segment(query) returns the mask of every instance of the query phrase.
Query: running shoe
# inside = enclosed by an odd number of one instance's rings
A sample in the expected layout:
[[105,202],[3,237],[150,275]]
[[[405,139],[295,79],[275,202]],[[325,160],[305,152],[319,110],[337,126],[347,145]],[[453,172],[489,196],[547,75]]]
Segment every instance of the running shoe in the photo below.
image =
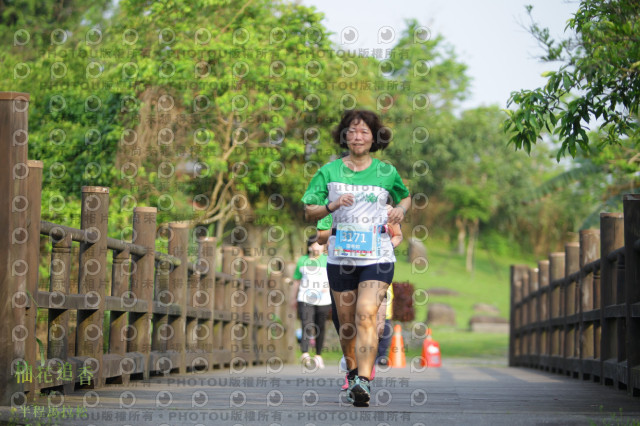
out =
[[309,354],[310,353],[304,352],[306,353],[303,353],[300,360],[302,364],[306,367],[308,367],[309,366],[311,362],[311,358]]
[[369,380],[360,377],[356,377],[353,385],[349,388],[347,400],[357,407],[368,407],[370,399],[370,384]]
[[324,369],[325,367],[325,363],[324,365],[323,359],[321,355],[315,355],[314,358],[316,365],[319,369]]
[[354,400],[351,393],[352,389],[355,385],[357,379],[356,375],[353,379],[349,379],[348,374],[346,378],[347,382],[347,393],[346,398],[347,402],[354,404]]
[[384,367],[388,366],[388,358],[386,357],[381,357],[377,360],[377,364]]

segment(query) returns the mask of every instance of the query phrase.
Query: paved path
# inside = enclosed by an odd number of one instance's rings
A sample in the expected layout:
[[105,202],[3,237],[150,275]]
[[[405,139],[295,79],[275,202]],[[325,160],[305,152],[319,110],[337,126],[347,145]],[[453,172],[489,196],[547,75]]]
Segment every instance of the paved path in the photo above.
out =
[[[348,404],[338,389],[343,377],[334,365],[322,370],[303,372],[300,366],[287,365],[279,372],[269,371],[266,366],[254,367],[239,371],[219,370],[203,373],[153,378],[147,382],[134,382],[128,387],[113,386],[92,392],[78,392],[73,395],[51,399],[57,409],[46,408],[47,400],[39,402],[45,405],[41,410],[29,405],[28,419],[40,413],[49,424],[78,425],[278,425],[286,426],[325,425],[527,425],[550,424],[575,425],[621,425],[640,424],[640,398],[632,398],[622,391],[592,383],[531,369],[509,368],[502,362],[485,362],[474,360],[448,360],[441,368],[416,371],[410,367],[379,372],[374,383],[371,408],[356,408]],[[93,407],[87,409],[88,418],[80,420],[67,418],[47,420],[46,413],[75,413],[84,404]],[[15,424],[27,424],[20,410],[12,415]],[[0,419],[8,420],[10,415],[8,408],[0,409]]]

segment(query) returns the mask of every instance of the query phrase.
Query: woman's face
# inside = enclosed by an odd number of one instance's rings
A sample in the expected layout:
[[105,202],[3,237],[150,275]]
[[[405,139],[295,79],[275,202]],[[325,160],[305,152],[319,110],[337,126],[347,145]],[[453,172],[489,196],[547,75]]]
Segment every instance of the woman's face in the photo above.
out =
[[367,124],[362,120],[355,119],[357,120],[352,121],[347,129],[346,134],[347,144],[351,153],[355,155],[361,155],[366,154],[370,151],[373,141],[373,136],[371,131]]
[[314,256],[318,256],[322,254],[324,249],[324,246],[316,242],[315,242],[309,246],[309,252]]

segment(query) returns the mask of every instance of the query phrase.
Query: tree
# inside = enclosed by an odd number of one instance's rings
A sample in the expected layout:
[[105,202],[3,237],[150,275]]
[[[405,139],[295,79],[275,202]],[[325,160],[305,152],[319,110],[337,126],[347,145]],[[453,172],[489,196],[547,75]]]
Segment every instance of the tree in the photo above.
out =
[[506,138],[499,128],[499,124],[504,117],[503,113],[495,107],[481,107],[475,109],[464,111],[459,119],[454,122],[450,135],[443,141],[445,145],[439,149],[446,149],[448,159],[446,168],[439,171],[444,183],[442,195],[450,205],[449,215],[453,220],[457,231],[458,253],[462,254],[466,246],[466,269],[472,272],[474,252],[480,229],[480,224],[487,224],[500,205],[502,199],[511,189],[511,184],[505,175],[512,172],[505,169],[516,161],[519,155],[506,149]]
[[[52,40],[61,40],[65,36],[62,31],[72,31],[77,28],[81,20],[96,22],[101,20],[101,16],[108,8],[111,2],[107,0],[101,0],[89,2],[74,0],[3,0],[0,4],[0,41],[6,46],[20,46],[32,42],[39,48],[47,45]],[[37,49],[32,49],[34,54],[37,54]]]
[[415,224],[426,222],[426,207],[429,199],[440,195],[444,183],[440,178],[439,172],[447,167],[446,146],[438,143],[451,135],[453,124],[456,120],[453,111],[468,94],[469,78],[466,73],[466,66],[457,57],[453,49],[442,36],[429,36],[424,27],[414,20],[410,20],[393,50],[390,59],[378,63],[379,72],[394,90],[390,92],[383,90],[378,94],[380,100],[389,98],[388,107],[380,110],[385,121],[393,131],[392,143],[388,149],[380,153],[380,158],[390,160],[406,180],[407,185],[414,198],[412,218]]
[[[118,3],[111,17],[99,22],[88,19],[90,12],[74,14],[76,25],[63,26],[60,43],[52,38],[55,29],[37,25],[25,42],[11,48],[8,42],[2,49],[3,65],[19,73],[19,78],[3,75],[0,79],[5,87],[31,93],[30,156],[45,161],[43,203],[57,207],[43,210],[43,219],[78,224],[69,203],[79,197],[81,185],[111,186],[110,225],[112,232],[126,226],[134,205],[150,205],[159,207],[159,221],[190,220],[195,224],[217,223],[216,231],[220,237],[229,219],[257,234],[249,242],[260,245],[260,229],[275,222],[258,220],[277,216],[276,224],[285,228],[292,223],[306,182],[293,176],[303,176],[305,146],[328,138],[328,111],[334,116],[325,82],[335,80],[334,74],[341,61],[334,57],[319,13],[305,7],[282,2],[255,0],[238,3],[221,0],[190,2],[172,0],[161,2],[125,0]],[[34,16],[15,15],[13,4],[4,13],[16,26],[2,34],[12,39],[21,26],[34,22]],[[53,14],[42,13],[41,21],[54,23]],[[300,128],[306,114],[312,117],[306,129]],[[52,79],[53,70],[63,70]]]
[[[576,215],[576,227],[580,229],[599,226],[599,214],[608,211],[618,211],[622,209],[622,195],[627,192],[635,192],[640,184],[640,155],[634,147],[632,140],[626,139],[617,144],[602,144],[602,149],[587,154],[579,150],[569,168],[546,178],[543,182],[530,192],[523,202],[529,204],[546,200],[555,193],[559,193],[575,201],[574,205],[581,205],[580,212],[575,211]],[[601,135],[595,132],[589,135],[590,139],[597,142],[601,142]]]
[[[333,77],[328,53],[332,51],[319,14],[304,6],[261,0],[238,3],[219,1],[149,3],[149,1],[124,1],[113,33],[124,33],[129,27],[145,29],[136,40],[135,47],[142,50],[149,46],[149,54],[135,60],[138,75],[145,79],[145,87],[139,89],[141,115],[155,119],[148,122],[134,123],[138,139],[132,146],[141,148],[135,156],[123,155],[120,163],[135,163],[140,182],[153,181],[140,195],[153,203],[168,198],[165,194],[169,188],[175,207],[162,219],[175,220],[176,216],[188,219],[195,225],[215,224],[217,237],[234,230],[234,240],[255,247],[260,247],[264,229],[273,228],[279,237],[286,234],[294,219],[289,208],[303,193],[305,181],[293,178],[302,174],[308,132],[301,131],[300,124],[305,114],[313,113],[315,120],[322,120],[327,109],[329,92],[321,90],[324,81]],[[161,173],[160,167],[168,162],[175,167],[175,173]],[[165,132],[171,140],[159,147],[158,132]],[[171,107],[164,108],[155,101],[163,98]],[[124,66],[113,69],[114,76],[123,73]],[[321,133],[323,129],[315,128],[314,133]],[[230,230],[226,222],[234,222]]]
[[[556,157],[560,159],[567,151],[572,157],[576,157],[579,147],[586,152],[590,151],[589,123],[599,123],[604,143],[615,144],[627,138],[636,139],[638,130],[638,107],[640,100],[640,2],[636,0],[581,0],[578,10],[566,24],[574,33],[572,37],[558,41],[552,39],[548,29],[542,28],[533,22],[529,29],[545,50],[542,60],[548,62],[558,61],[562,63],[558,70],[545,73],[548,82],[544,87],[533,90],[522,90],[512,93],[508,105],[515,104],[516,109],[508,112],[509,116],[503,128],[512,135],[510,141],[518,149],[523,149],[529,152],[545,130],[557,135],[562,143]],[[527,10],[531,14],[532,6]]]
[[102,0],[91,3],[67,0],[55,1],[10,0],[0,3],[0,61],[6,73],[0,73],[0,84],[6,89],[31,93],[29,125],[29,158],[44,160],[42,217],[46,220],[79,225],[79,209],[68,201],[80,199],[82,185],[110,185],[115,175],[114,164],[119,126],[113,114],[120,106],[119,96],[104,87],[88,87],[87,64],[94,61],[89,52],[91,41],[100,40],[105,21],[103,15],[111,2]]

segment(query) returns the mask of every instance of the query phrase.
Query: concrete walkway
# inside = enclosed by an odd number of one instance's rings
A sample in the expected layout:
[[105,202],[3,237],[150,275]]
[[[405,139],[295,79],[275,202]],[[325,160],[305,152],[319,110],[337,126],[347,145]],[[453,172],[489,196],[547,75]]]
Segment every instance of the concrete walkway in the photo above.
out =
[[[335,365],[316,371],[304,371],[300,366],[288,365],[278,371],[262,366],[230,371],[226,370],[154,378],[146,382],[133,382],[128,386],[112,386],[95,391],[81,391],[72,395],[52,397],[48,408],[46,398],[38,402],[42,407],[36,409],[33,404],[12,413],[7,407],[0,409],[0,419],[18,424],[37,424],[34,417],[41,416],[41,424],[82,425],[296,425],[527,425],[550,424],[575,425],[623,425],[640,424],[640,398],[632,398],[622,391],[592,383],[535,370],[506,367],[506,361],[444,360],[442,368],[430,369],[408,368],[379,371],[374,382],[371,408],[356,408],[347,403],[339,389],[344,377]],[[76,419],[86,405],[86,419]]]

